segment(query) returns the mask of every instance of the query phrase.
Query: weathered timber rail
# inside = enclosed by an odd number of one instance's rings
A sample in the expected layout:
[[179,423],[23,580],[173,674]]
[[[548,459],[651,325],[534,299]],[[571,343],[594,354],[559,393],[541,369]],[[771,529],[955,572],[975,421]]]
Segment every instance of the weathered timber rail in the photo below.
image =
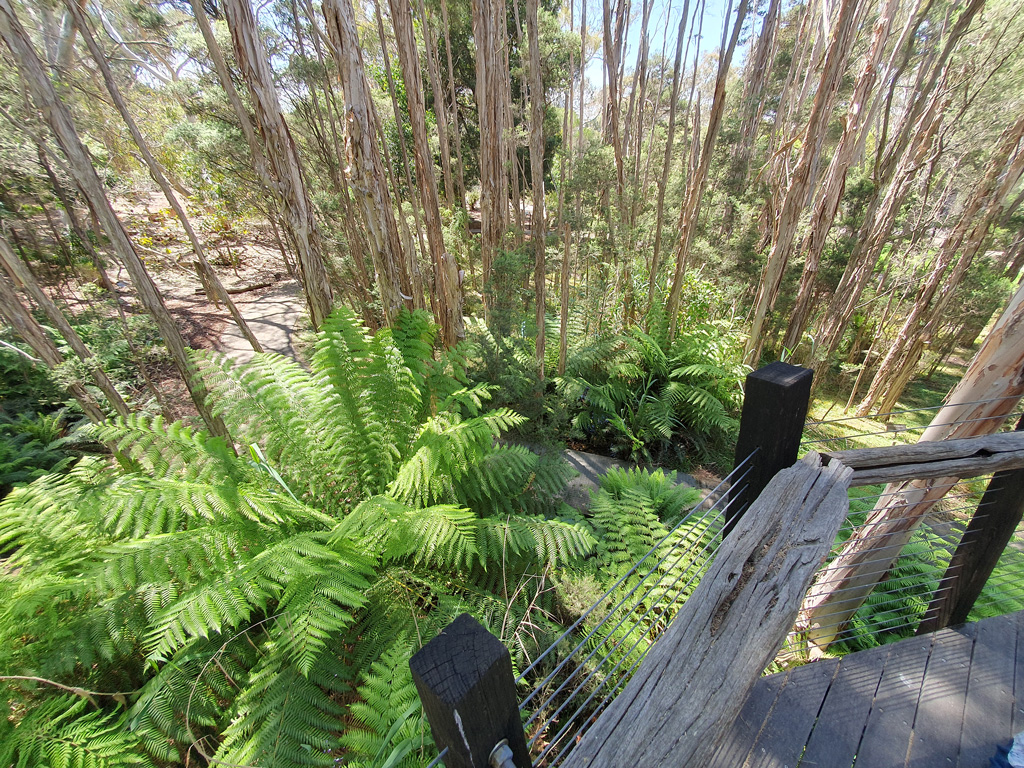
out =
[[820,453],[825,463],[836,460],[854,470],[849,484],[853,487],[911,480],[949,477],[968,478],[995,472],[1024,468],[1024,432],[1011,432],[985,436],[887,447],[854,449],[841,451],[827,451]]
[[632,765],[704,765],[710,759],[729,724],[738,713],[744,697],[783,643],[819,562],[826,555],[848,510],[847,486],[850,471],[837,462],[823,468],[814,454],[777,475],[738,522],[707,574],[666,633],[646,657],[634,677],[566,759],[566,768]]

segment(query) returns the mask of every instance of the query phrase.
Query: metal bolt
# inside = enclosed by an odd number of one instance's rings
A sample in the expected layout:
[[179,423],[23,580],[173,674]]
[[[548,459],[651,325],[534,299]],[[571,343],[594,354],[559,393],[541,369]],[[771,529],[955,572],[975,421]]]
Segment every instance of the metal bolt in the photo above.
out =
[[489,765],[493,768],[516,768],[513,758],[513,753],[509,746],[508,739],[503,739],[494,747],[489,757]]

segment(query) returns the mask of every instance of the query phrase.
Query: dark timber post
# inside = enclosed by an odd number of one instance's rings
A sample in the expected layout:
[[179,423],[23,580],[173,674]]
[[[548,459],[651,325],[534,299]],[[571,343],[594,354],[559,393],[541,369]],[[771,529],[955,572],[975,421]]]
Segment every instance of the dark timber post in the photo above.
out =
[[444,761],[446,768],[487,768],[490,753],[502,739],[507,739],[517,768],[531,768],[531,761],[520,718],[510,654],[503,644],[468,614],[462,614],[410,659],[410,668],[438,749],[449,749]]
[[738,483],[740,489],[729,506],[725,531],[729,532],[739,518],[778,472],[791,466],[796,462],[809,402],[813,374],[812,370],[780,362],[774,362],[748,375],[745,384],[745,394],[735,455],[736,467],[756,451],[745,479]]
[[[941,581],[935,595],[916,633],[923,634],[966,622],[969,614],[1024,514],[1024,470],[1005,470],[993,475],[975,513],[972,517]],[[1014,429],[1018,432],[1024,431],[1024,416]]]

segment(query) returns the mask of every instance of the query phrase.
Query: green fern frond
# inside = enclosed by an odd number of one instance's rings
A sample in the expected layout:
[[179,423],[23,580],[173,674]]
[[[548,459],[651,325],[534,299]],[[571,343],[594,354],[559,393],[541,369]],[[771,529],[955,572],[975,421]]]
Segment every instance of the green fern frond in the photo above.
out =
[[236,699],[231,722],[224,732],[224,739],[214,756],[215,760],[234,765],[291,766],[333,766],[335,761],[340,720],[345,711],[332,697],[349,692],[352,675],[351,670],[331,654],[323,654],[319,662],[305,675],[287,661],[288,656],[269,642],[265,647],[266,653],[253,670],[246,685]]
[[[423,748],[431,743],[420,712],[419,697],[412,679],[408,661],[414,649],[407,637],[402,634],[381,654],[381,658],[363,673],[357,690],[361,700],[350,705],[349,712],[356,723],[341,735],[341,746],[351,758],[367,768],[381,766],[394,754],[400,759],[392,765],[410,768],[418,763]],[[412,754],[413,750],[420,750],[420,755]],[[408,757],[400,757],[403,749]]]
[[422,508],[414,508],[386,496],[376,496],[363,502],[332,531],[332,541],[347,539],[361,544],[365,550],[377,553],[385,563],[401,560],[451,570],[469,566],[477,554],[475,517],[471,511],[451,505],[440,505]]
[[154,764],[142,750],[136,738],[124,728],[124,717],[117,712],[89,711],[90,705],[85,699],[69,696],[60,696],[48,700],[33,709],[13,728],[9,730],[0,746],[0,764],[24,768],[119,768],[123,766],[153,766]]

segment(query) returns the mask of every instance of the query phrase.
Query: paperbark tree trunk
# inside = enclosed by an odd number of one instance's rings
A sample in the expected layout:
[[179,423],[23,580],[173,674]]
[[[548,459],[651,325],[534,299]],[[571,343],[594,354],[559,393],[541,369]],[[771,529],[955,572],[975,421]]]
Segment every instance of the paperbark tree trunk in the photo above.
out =
[[[829,645],[868,596],[882,575],[889,571],[899,554],[934,503],[943,497],[958,478],[939,478],[888,484],[863,526],[848,541],[827,572],[823,572],[809,591],[802,608],[799,626],[807,630],[810,642],[822,649]],[[970,364],[963,378],[921,437],[920,442],[966,438],[994,433],[1017,406],[1024,391],[1024,378],[1019,374],[1024,367],[1024,289],[1023,285],[1018,290]]]
[[87,368],[91,378],[106,398],[110,406],[119,416],[126,418],[130,415],[129,408],[99,364],[98,360],[93,353],[85,344],[61,311],[41,289],[30,269],[19,258],[5,237],[0,233],[0,264],[14,283],[20,283],[35,303],[43,312]]
[[734,165],[741,170],[743,182],[747,179],[751,153],[756,140],[765,104],[763,96],[765,86],[776,50],[776,43],[779,24],[781,0],[770,0],[753,53],[749,58],[744,78],[744,91],[741,102],[740,125],[740,139],[735,146]]
[[170,355],[190,394],[198,412],[212,434],[228,438],[227,430],[221,419],[213,414],[206,401],[206,389],[198,378],[193,376],[184,341],[159,292],[105,195],[104,187],[93,166],[91,158],[77,133],[68,108],[60,100],[25,30],[20,23],[9,0],[0,0],[0,35],[13,53],[21,79],[37,108],[53,133],[68,162],[67,168],[79,190],[101,222],[114,251],[129,272],[141,303],[154,319]]
[[843,0],[840,6],[832,38],[829,44],[814,100],[802,138],[800,153],[776,219],[776,235],[763,272],[755,301],[750,335],[745,351],[745,362],[756,367],[764,342],[763,333],[766,316],[774,307],[792,248],[800,216],[807,204],[826,131],[846,66],[847,59],[856,34],[857,24],[862,3],[857,0]]
[[[404,273],[411,277],[415,308],[424,308],[423,296],[424,288],[419,259],[420,253],[425,257],[429,251],[424,232],[418,188],[413,179],[405,133],[403,112],[399,104],[383,20],[380,3],[374,3],[374,11],[381,47],[385,76],[394,117],[397,125],[402,168],[407,186],[410,192],[410,207],[412,211],[419,251],[415,247],[404,210],[399,210],[398,221],[406,256],[403,266]],[[396,196],[400,196],[397,177],[388,147],[388,142],[378,119],[378,135],[391,188]],[[431,309],[436,313],[434,294],[430,290]]]
[[153,179],[158,185],[182,226],[196,256],[195,266],[205,287],[210,286],[210,300],[223,302],[243,335],[256,353],[263,352],[262,347],[244,319],[207,259],[205,252],[186,212],[176,196],[161,166],[152,153],[136,122],[131,115],[104,55],[97,44],[87,21],[76,0],[65,0],[65,4],[73,18],[100,73],[112,102],[128,129]]
[[344,93],[350,187],[355,197],[364,226],[386,324],[390,325],[403,305],[401,266],[405,257],[377,140],[377,119],[359,45],[351,0],[324,0],[323,10],[332,53],[336,64]]
[[[573,119],[575,69],[574,64],[574,52],[570,47],[569,54],[569,81],[565,94],[565,108],[563,112],[563,124],[562,135],[567,138],[567,144],[560,156],[558,195],[558,217],[562,249],[562,259],[560,269],[560,281],[559,298],[560,302],[559,349],[557,372],[559,376],[564,375],[567,357],[568,335],[567,329],[571,272],[571,255],[572,233],[569,221],[566,215],[567,205],[565,192],[566,178],[566,155],[572,155],[573,143],[571,131]],[[569,32],[573,31],[573,7],[570,3],[570,13]]]
[[434,103],[433,108],[435,114],[441,158],[441,165],[444,188],[445,205],[449,208],[454,207],[455,193],[451,168],[451,154],[448,130],[449,124],[444,91],[438,71],[438,64],[436,58],[436,43],[431,25],[426,13],[423,0],[416,0],[422,27],[426,49],[425,56],[432,95]]
[[450,28],[447,4],[447,0],[440,0],[445,47],[447,62],[448,88],[451,107],[452,132],[454,137],[457,166],[457,177],[460,204],[463,210],[467,210],[466,190],[464,166],[461,143],[461,131],[459,121],[459,111],[454,79],[453,62],[450,34]]
[[659,269],[663,227],[665,197],[672,161],[677,111],[682,79],[683,44],[689,9],[689,0],[684,0],[683,11],[678,29],[670,94],[669,115],[662,172],[658,185],[655,220],[655,234],[649,280],[649,302],[653,302]]
[[332,309],[333,298],[325,264],[323,245],[306,186],[297,149],[286,122],[277,93],[267,53],[259,35],[251,5],[245,0],[224,0],[221,4],[231,35],[236,60],[249,91],[258,129],[279,196],[283,219],[294,242],[299,269],[313,329],[318,329]]
[[679,238],[675,250],[675,269],[666,312],[669,316],[670,338],[674,339],[677,328],[680,299],[690,249],[703,197],[704,189],[712,158],[714,146],[724,113],[727,77],[738,40],[748,9],[748,0],[740,0],[735,21],[727,45],[720,55],[711,110],[698,164],[695,171],[688,180],[678,222]]
[[433,268],[436,318],[440,326],[443,344],[450,348],[465,336],[462,314],[462,298],[457,266],[453,257],[445,251],[434,168],[428,142],[422,84],[411,10],[406,0],[389,0],[403,77],[405,82],[407,101],[412,129],[417,181],[423,206],[424,219]]
[[877,78],[877,72],[894,19],[900,5],[899,0],[885,0],[874,25],[872,37],[845,116],[843,133],[835,150],[811,214],[811,227],[801,248],[806,254],[804,267],[783,345],[787,350],[797,348],[809,321],[818,272],[828,235],[835,220],[844,191],[847,173],[852,165],[862,132],[866,130],[870,113],[869,105]]
[[608,119],[606,140],[612,145],[616,169],[616,191],[617,203],[622,211],[625,183],[624,161],[620,121],[621,107],[620,103],[621,95],[620,66],[624,40],[624,26],[628,12],[626,0],[614,0],[615,6],[613,11],[612,4],[613,0],[603,0],[603,29],[604,59],[607,81]]
[[[864,399],[857,408],[856,415],[865,417],[877,401],[882,400],[883,410],[892,406],[912,374],[925,345],[935,333],[938,324],[956,289],[987,236],[991,226],[1000,216],[1007,197],[1024,173],[1024,153],[1019,146],[1024,135],[1024,115],[1003,132],[986,172],[969,199],[955,228],[945,239],[909,314],[881,364]],[[956,264],[948,276],[946,272],[955,260]]]
[[504,0],[472,0],[473,32],[476,48],[476,79],[475,96],[478,107],[480,137],[481,231],[482,293],[485,317],[489,315],[490,306],[489,291],[492,263],[497,251],[501,248],[508,223],[508,178],[504,163],[506,156],[506,108],[503,96],[508,86],[509,74],[505,53],[506,43],[506,16]]
[[894,139],[888,139],[888,124],[897,85],[910,57],[916,32],[925,21],[933,3],[929,0],[919,13],[910,17],[893,54],[903,56],[903,60],[890,66],[890,87],[882,110],[880,135],[874,174],[875,194],[868,204],[855,246],[835,294],[840,300],[831,304],[822,322],[815,370],[818,381],[836,351],[892,228],[892,224],[919,169],[925,165],[950,97],[945,87],[937,87],[952,53],[969,28],[971,22],[984,5],[984,0],[973,0],[963,8],[952,26],[938,55],[922,64],[912,91],[911,100],[903,114]]
[[543,382],[544,376],[546,298],[546,223],[544,177],[544,146],[543,123],[545,107],[545,94],[542,79],[539,40],[538,0],[527,0],[527,31],[529,51],[530,98],[531,108],[530,131],[530,156],[533,209],[531,227],[535,258],[536,339],[535,348],[539,377]]

